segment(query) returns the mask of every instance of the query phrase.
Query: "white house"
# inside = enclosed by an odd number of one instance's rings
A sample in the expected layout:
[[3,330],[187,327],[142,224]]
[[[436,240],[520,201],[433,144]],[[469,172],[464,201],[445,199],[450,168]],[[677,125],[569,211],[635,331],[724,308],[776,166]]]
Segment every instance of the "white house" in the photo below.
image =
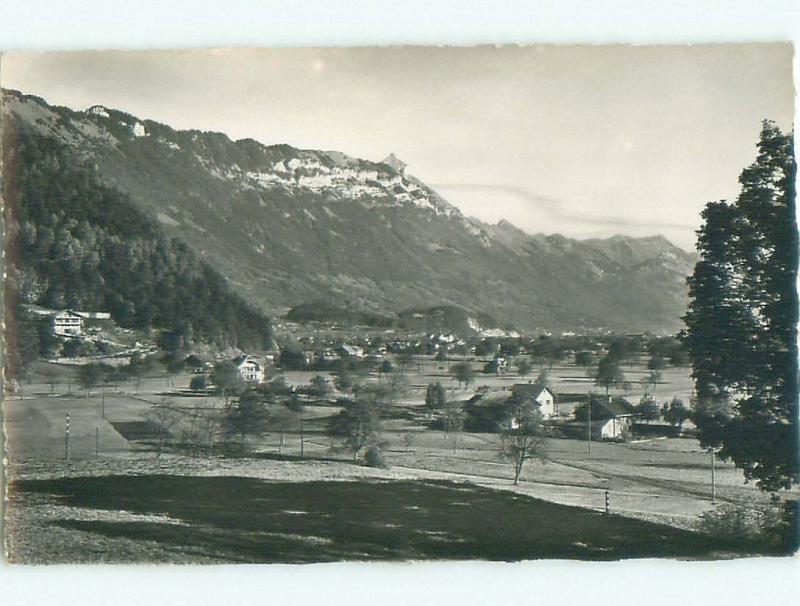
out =
[[65,310],[55,314],[52,318],[52,327],[54,335],[68,337],[81,335],[83,331],[83,315],[71,310]]
[[110,314],[107,312],[85,312],[70,310],[64,310],[57,312],[48,312],[47,315],[52,315],[52,323],[53,333],[57,336],[77,336],[83,333],[84,327],[82,322],[86,319],[110,319]]
[[516,384],[511,387],[511,391],[513,396],[519,399],[528,399],[533,400],[534,404],[538,407],[544,419],[550,418],[556,415],[555,397],[552,391],[547,387],[542,385],[529,383],[530,384]]
[[238,369],[241,379],[246,382],[250,382],[259,383],[264,381],[264,370],[262,365],[252,356],[246,355],[242,355],[233,360]]
[[[623,438],[626,433],[630,431],[632,424],[637,412],[634,406],[624,398],[618,397],[611,398],[597,395],[590,397],[591,407],[591,434],[593,440],[614,439]],[[576,419],[585,425],[587,421],[586,406],[584,405],[575,409]]]
[[347,344],[342,344],[337,350],[342,357],[351,358],[363,358],[365,354],[363,348],[358,346],[354,346]]

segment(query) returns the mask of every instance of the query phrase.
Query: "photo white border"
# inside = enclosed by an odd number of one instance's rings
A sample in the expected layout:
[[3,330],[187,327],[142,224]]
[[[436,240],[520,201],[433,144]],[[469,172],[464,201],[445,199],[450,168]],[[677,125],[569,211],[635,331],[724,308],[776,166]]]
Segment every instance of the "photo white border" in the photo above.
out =
[[[792,40],[796,45],[800,36],[800,11],[795,0],[747,1],[564,0],[547,2],[398,0],[387,2],[304,0],[203,2],[193,1],[118,0],[71,2],[32,0],[0,3],[0,50],[111,48],[156,48],[234,46],[312,46],[396,44],[609,43],[660,44]],[[169,605],[242,604],[320,605],[495,604],[511,603],[691,605],[792,604],[800,593],[800,557],[722,562],[628,561],[610,564],[548,561],[521,563],[359,564],[215,567],[85,566],[15,567],[0,563],[0,603],[10,605]]]

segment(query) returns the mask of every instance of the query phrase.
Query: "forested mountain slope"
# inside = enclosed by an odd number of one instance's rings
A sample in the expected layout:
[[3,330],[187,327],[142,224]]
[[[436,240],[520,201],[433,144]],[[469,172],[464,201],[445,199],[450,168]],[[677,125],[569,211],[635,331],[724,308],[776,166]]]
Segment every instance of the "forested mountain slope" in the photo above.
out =
[[268,344],[271,334],[270,320],[232,291],[222,276],[181,241],[166,234],[161,225],[129,200],[129,196],[99,183],[95,171],[75,158],[74,150],[52,136],[44,136],[30,129],[4,129],[5,245],[9,263],[7,287],[8,306],[18,301],[56,309],[67,308],[108,311],[120,326],[139,329],[156,328],[174,331],[190,338],[245,348],[260,348]]

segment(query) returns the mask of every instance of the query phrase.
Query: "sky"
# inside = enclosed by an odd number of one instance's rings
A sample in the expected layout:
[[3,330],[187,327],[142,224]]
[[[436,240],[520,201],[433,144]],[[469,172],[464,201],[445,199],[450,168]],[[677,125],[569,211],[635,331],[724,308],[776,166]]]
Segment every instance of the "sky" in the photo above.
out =
[[736,197],[740,170],[753,161],[762,119],[773,119],[783,130],[791,130],[793,117],[792,48],[790,44],[722,44],[683,46],[564,46],[393,47],[8,53],[1,56],[1,86],[41,96],[50,103],[82,110],[98,103],[180,128],[220,131],[235,139],[250,137],[267,144],[287,143],[296,147],[342,151],[350,155],[379,161],[392,152],[408,164],[407,171],[423,180],[466,214],[491,223],[504,219],[531,233],[559,233],[573,237],[644,236],[661,234],[685,249],[692,249],[705,202]]

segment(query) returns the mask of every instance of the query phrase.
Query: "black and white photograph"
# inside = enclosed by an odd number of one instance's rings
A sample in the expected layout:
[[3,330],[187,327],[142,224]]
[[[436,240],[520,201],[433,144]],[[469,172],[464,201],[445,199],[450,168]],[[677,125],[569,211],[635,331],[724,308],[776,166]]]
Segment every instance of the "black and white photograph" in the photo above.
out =
[[787,42],[722,44],[598,45],[348,46],[5,52],[0,59],[4,274],[3,315],[4,553],[11,564],[319,564],[323,563],[655,559],[705,561],[792,556],[798,550],[798,236],[795,212],[793,44]]

